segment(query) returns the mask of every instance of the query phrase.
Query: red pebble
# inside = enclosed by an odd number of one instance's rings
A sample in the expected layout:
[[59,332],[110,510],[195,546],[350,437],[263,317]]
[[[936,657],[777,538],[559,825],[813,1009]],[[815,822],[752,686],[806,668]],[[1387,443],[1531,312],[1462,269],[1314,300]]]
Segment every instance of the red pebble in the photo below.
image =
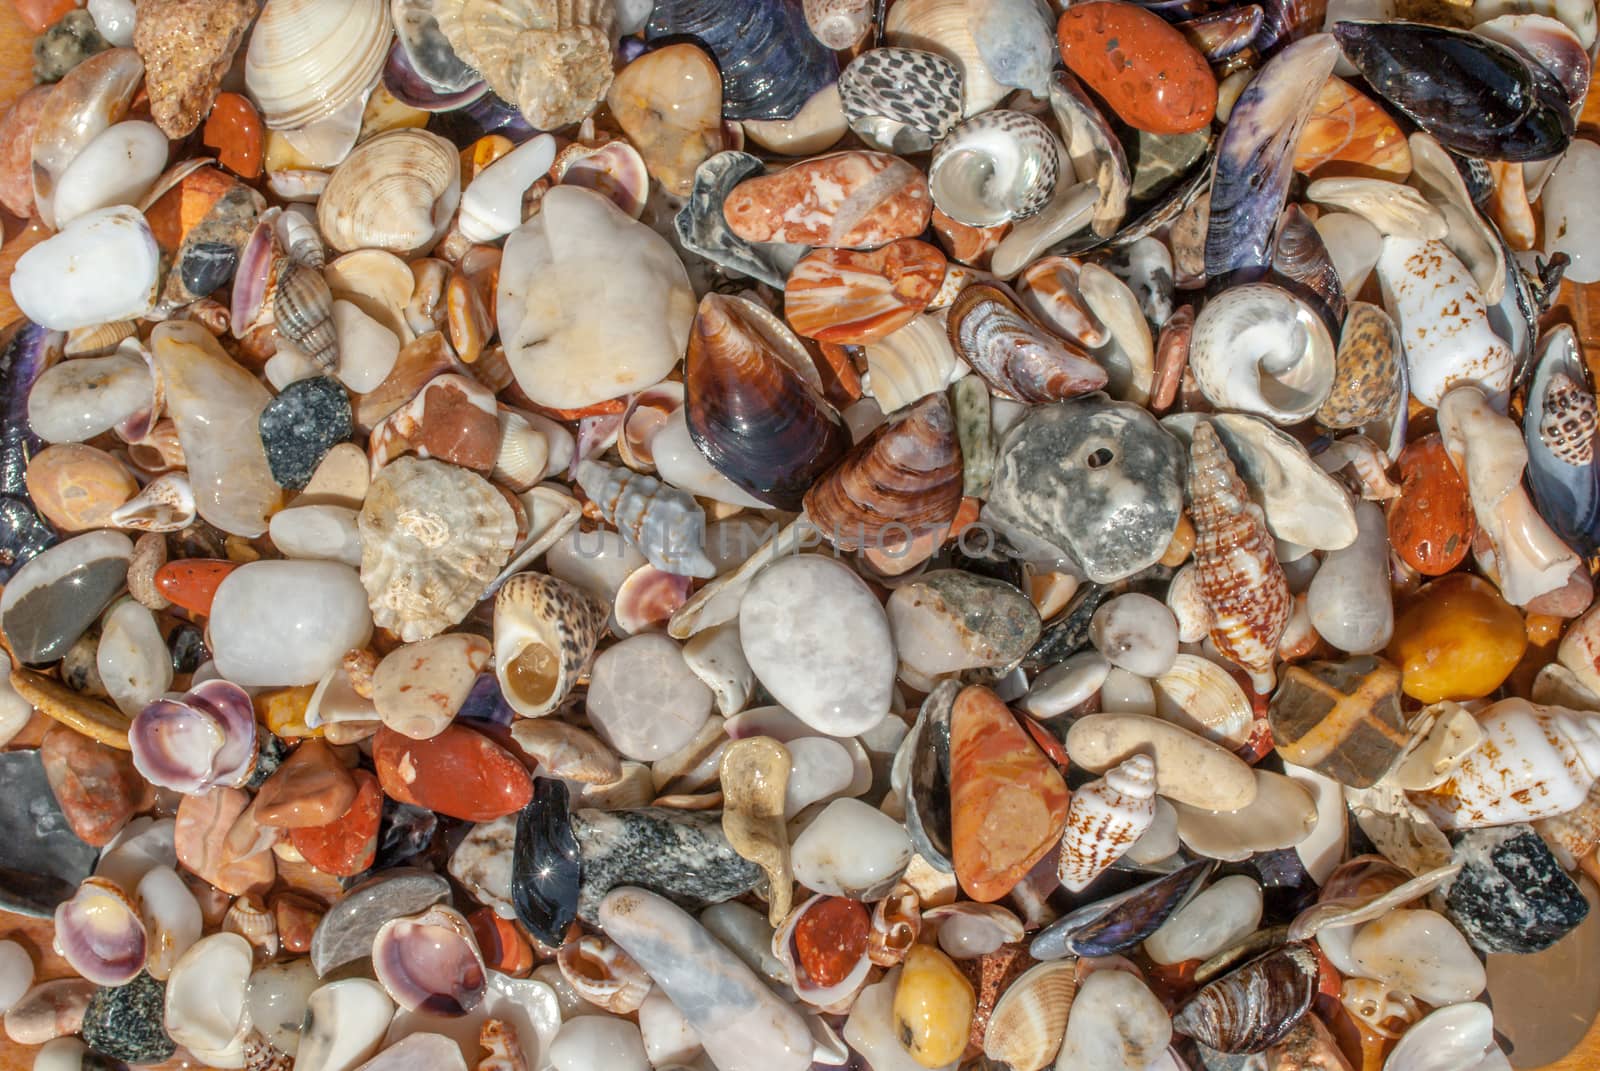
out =
[[218,160],[224,167],[245,179],[255,179],[261,174],[263,166],[264,130],[260,117],[249,101],[238,93],[224,92],[219,95],[205,123],[202,138],[203,144],[218,151]]
[[352,776],[358,785],[355,801],[343,816],[323,826],[290,829],[290,841],[310,865],[323,872],[337,877],[348,877],[368,869],[375,859],[383,801],[383,795],[376,777],[364,770],[354,770]]
[[129,753],[108,747],[59,724],[52,723],[39,746],[39,755],[49,787],[74,834],[91,846],[104,846],[122,829],[137,808],[144,783],[134,767]]
[[829,987],[844,981],[860,961],[867,947],[871,923],[865,908],[859,901],[842,897],[826,897],[805,912],[796,924],[793,937],[800,965],[812,982],[819,987]]
[[227,576],[238,567],[236,563],[224,560],[208,559],[184,559],[163,564],[155,573],[155,584],[160,593],[171,602],[184,609],[202,616],[208,615],[218,587]]
[[532,971],[534,960],[532,948],[513,923],[497,914],[491,909],[483,908],[469,916],[469,923],[487,965],[492,969],[513,977],[525,977]]
[[1217,83],[1206,60],[1177,29],[1147,9],[1131,4],[1097,0],[1069,7],[1060,20],[1057,30],[1061,53],[1068,68],[1098,93],[1129,126],[1156,134],[1179,134],[1198,130],[1211,125],[1217,102]]
[[309,897],[294,893],[281,893],[273,895],[270,902],[276,922],[281,946],[286,953],[304,953],[309,951],[311,939],[324,914],[323,908]]
[[34,34],[40,34],[79,5],[75,0],[11,0],[12,5],[26,27]]
[[486,822],[519,811],[531,800],[533,783],[525,768],[509,752],[479,732],[454,724],[438,736],[425,740],[413,740],[384,726],[373,739],[372,754],[383,793],[396,800],[472,822]]

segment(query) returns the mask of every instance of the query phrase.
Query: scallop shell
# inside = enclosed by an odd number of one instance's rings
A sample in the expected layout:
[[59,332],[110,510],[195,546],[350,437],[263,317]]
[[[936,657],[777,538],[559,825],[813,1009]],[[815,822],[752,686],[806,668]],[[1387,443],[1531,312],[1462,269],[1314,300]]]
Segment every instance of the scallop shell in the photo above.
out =
[[1063,886],[1072,892],[1081,892],[1132,846],[1154,821],[1155,809],[1154,762],[1148,755],[1132,755],[1102,777],[1073,792],[1062,839],[1058,876]]
[[420,129],[404,128],[384,132],[358,145],[333,172],[317,204],[317,221],[330,246],[341,252],[374,247],[408,258],[425,253],[446,233],[461,196],[460,163],[454,146],[443,138]]
[[617,1015],[626,1015],[637,1011],[652,988],[652,980],[639,965],[618,946],[601,936],[584,935],[563,945],[556,954],[556,961],[562,976],[577,995],[589,1003]]
[[287,258],[282,258],[274,268],[275,284],[272,289],[273,322],[278,333],[323,371],[332,374],[339,365],[338,337],[333,318],[333,295],[321,271]]
[[921,902],[915,889],[902,880],[884,899],[874,905],[868,947],[868,955],[872,962],[883,967],[892,967],[903,961],[912,946],[916,944],[921,931]]
[[1308,1010],[1318,987],[1318,958],[1308,944],[1292,943],[1260,957],[1206,985],[1177,1009],[1173,1017],[1173,1028],[1223,1053],[1253,1053],[1262,1051],[1282,1040]]
[[873,0],[803,0],[803,10],[807,25],[819,42],[836,51],[850,50],[861,41],[873,23]]
[[518,522],[505,497],[478,474],[443,462],[402,457],[389,464],[373,479],[358,521],[362,545],[361,579],[367,591],[375,623],[411,643],[428,638],[460,622],[482,596],[514,546]]
[[944,390],[957,375],[958,362],[944,326],[932,315],[919,315],[906,325],[865,347],[870,393],[884,413],[893,413],[934,392]]
[[1040,1071],[1054,1060],[1064,1037],[1068,1016],[1077,985],[1077,963],[1072,959],[1035,964],[1008,986],[994,1006],[983,1040],[983,1052],[988,1059],[1002,1063],[1015,1071]]
[[960,121],[962,113],[962,79],[959,67],[943,56],[915,49],[886,47],[870,50],[859,56],[841,73],[838,84],[843,111],[850,128],[872,147],[903,154],[927,151],[944,138]]
[[603,99],[612,81],[612,27],[615,17],[614,0],[435,0],[433,7],[440,28],[460,58],[478,70],[496,95],[516,105],[530,125],[541,130],[554,130],[586,119]]
[[1248,671],[1257,690],[1264,693],[1272,688],[1274,655],[1289,619],[1292,599],[1260,507],[1251,502],[1213,427],[1203,422],[1193,432],[1188,479],[1191,518],[1197,531],[1194,557],[1200,591],[1213,616],[1210,637],[1224,655]]
[[1280,287],[1265,282],[1232,287],[1206,303],[1198,315],[1190,341],[1188,366],[1205,397],[1218,408],[1258,414],[1284,426],[1310,418],[1329,396],[1336,378],[1336,351],[1324,322],[1304,302]]
[[983,59],[971,27],[971,10],[967,0],[900,0],[890,5],[883,29],[889,45],[925,50],[941,55],[954,62],[961,72],[964,103],[963,114],[970,116],[990,109],[1011,90],[993,77]]
[[393,36],[385,0],[351,0],[332,4],[319,0],[268,0],[251,31],[245,66],[245,82],[268,127],[278,130],[297,130],[332,115],[376,85]]
[[1059,176],[1059,146],[1054,135],[1040,119],[1023,112],[996,110],[979,114],[957,125],[935,146],[928,175],[929,192],[936,206],[953,219],[973,227],[988,227],[1025,219],[1042,211],[1054,193]]
[[523,717],[540,717],[553,711],[566,698],[591,657],[605,624],[606,610],[584,591],[550,575],[522,572],[505,581],[496,596],[494,616],[495,672],[508,705]]
[[487,970],[467,920],[452,908],[435,906],[416,916],[390,919],[379,928],[373,941],[372,966],[378,981],[393,1000],[405,1010],[456,1018],[470,1013],[482,1003],[487,987]]
[[[511,729],[511,736],[520,748],[538,762],[542,774],[591,785],[613,785],[621,779],[623,771],[618,757],[597,737],[587,731],[551,718],[532,717],[516,720]],[[510,691],[502,684],[502,690],[510,702]],[[538,574],[524,574],[531,577]]]
[[147,947],[146,932],[135,904],[121,888],[102,878],[85,878],[71,898],[57,906],[54,917],[56,949],[78,974],[97,985],[120,986],[132,981],[145,966]]
[[909,539],[948,527],[961,501],[962,471],[958,442],[948,402],[941,392],[933,394],[871,432],[805,495],[804,506],[812,522],[840,549],[882,548],[889,539]]
[[975,283],[964,290],[949,310],[947,331],[953,347],[996,392],[1009,399],[1031,403],[1062,401],[1106,386],[1108,373],[1087,354],[1036,326],[1022,311],[1013,296],[999,284]]
[[705,553],[705,519],[703,511],[690,494],[661,483],[652,477],[597,462],[583,461],[576,466],[576,481],[607,521],[611,522],[658,569],[683,576],[708,578],[716,574],[716,568]]

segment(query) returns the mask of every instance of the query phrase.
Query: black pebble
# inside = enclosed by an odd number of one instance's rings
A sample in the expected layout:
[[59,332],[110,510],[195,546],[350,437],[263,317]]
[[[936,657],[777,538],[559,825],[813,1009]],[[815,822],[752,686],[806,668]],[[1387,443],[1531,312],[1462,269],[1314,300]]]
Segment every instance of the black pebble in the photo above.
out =
[[1530,953],[1545,950],[1585,920],[1590,907],[1578,887],[1530,825],[1518,825],[1470,830],[1456,841],[1453,859],[1464,866],[1452,882],[1434,895],[1443,899],[1444,909],[1478,950],[1488,953]]
[[260,433],[272,476],[281,487],[293,490],[304,488],[323,459],[333,446],[348,439],[353,431],[353,415],[348,395],[337,381],[329,377],[321,376],[293,382],[267,404],[260,417]]
[[205,644],[203,631],[192,624],[184,624],[174,629],[168,641],[175,673],[191,674],[210,658],[210,654]]
[[517,918],[542,942],[555,948],[564,942],[565,932],[576,918],[582,865],[578,846],[569,819],[567,786],[560,780],[536,777],[534,796],[518,817],[513,863],[512,896]]
[[167,1060],[176,1052],[176,1045],[163,1029],[165,985],[143,971],[131,982],[121,987],[101,987],[89,1000],[80,1035],[87,1046],[101,1055],[133,1064],[155,1064]]
[[208,296],[229,282],[233,277],[237,264],[238,250],[228,243],[216,241],[201,241],[183,250],[180,271],[184,287],[198,298]]

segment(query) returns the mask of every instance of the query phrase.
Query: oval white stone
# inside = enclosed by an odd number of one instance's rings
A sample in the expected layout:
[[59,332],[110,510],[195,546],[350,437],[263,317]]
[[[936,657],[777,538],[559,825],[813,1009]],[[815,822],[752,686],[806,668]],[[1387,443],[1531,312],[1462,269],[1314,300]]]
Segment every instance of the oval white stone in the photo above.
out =
[[129,206],[119,205],[90,212],[72,221],[57,234],[28,250],[18,259],[10,281],[13,299],[24,315],[43,327],[61,331],[142,317],[153,309],[159,284],[160,251],[144,215]]
[[660,633],[646,633],[631,637],[605,650],[594,662],[585,708],[595,731],[624,757],[652,762],[675,753],[690,742],[710,715],[713,694],[685,663],[677,643]]
[[869,900],[884,894],[902,874],[912,857],[912,845],[903,825],[865,803],[850,797],[832,801],[793,842],[790,859],[796,881],[818,893]]
[[53,206],[58,229],[93,210],[115,205],[136,205],[150,189],[165,167],[168,153],[168,139],[153,122],[127,121],[113,125],[98,135],[75,157],[62,174],[54,195]]
[[373,625],[365,591],[355,569],[335,562],[272,560],[246,564],[228,575],[218,588],[212,606],[208,634],[219,675],[244,687],[292,686],[317,682],[337,665],[346,651],[367,644]]

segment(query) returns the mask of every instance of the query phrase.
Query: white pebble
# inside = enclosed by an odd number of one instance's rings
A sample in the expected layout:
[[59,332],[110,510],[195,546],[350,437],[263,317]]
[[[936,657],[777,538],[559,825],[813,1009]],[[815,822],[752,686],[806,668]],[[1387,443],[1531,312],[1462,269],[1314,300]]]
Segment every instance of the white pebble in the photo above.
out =
[[1147,679],[1124,669],[1112,668],[1103,681],[1100,692],[1100,710],[1104,713],[1120,713],[1156,715],[1158,709],[1152,683]]
[[134,0],[88,0],[87,9],[93,19],[97,31],[114,47],[127,47],[133,45],[133,35],[136,22],[136,8]]
[[598,734],[624,757],[650,762],[670,755],[687,746],[710,715],[713,694],[685,663],[678,644],[662,634],[648,633],[630,637],[604,651],[595,661],[586,701],[588,715]]
[[1041,672],[1019,704],[1026,713],[1038,718],[1051,718],[1061,715],[1089,699],[1104,683],[1112,667],[1109,661],[1097,651],[1088,650],[1079,652]]
[[910,862],[913,847],[903,825],[865,803],[850,797],[833,801],[793,840],[791,859],[795,880],[818,893],[869,900],[885,895]]
[[1262,889],[1255,880],[1245,875],[1233,875],[1220,879],[1171,916],[1145,943],[1145,951],[1157,964],[1170,965],[1193,959],[1205,960],[1230,947],[1255,931],[1262,917],[1263,907]]
[[1091,621],[1090,637],[1097,650],[1113,665],[1145,677],[1157,677],[1170,669],[1177,655],[1178,641],[1177,622],[1172,612],[1158,600],[1140,593],[1129,593],[1110,599],[1096,611]]
[[638,1027],[629,1021],[608,1016],[586,1015],[565,1022],[550,1047],[549,1060],[557,1071],[594,1071],[603,1067],[607,1071],[651,1071],[651,1065]]
[[17,1003],[33,984],[34,966],[28,953],[17,941],[0,941],[0,1013],[6,1012]]

